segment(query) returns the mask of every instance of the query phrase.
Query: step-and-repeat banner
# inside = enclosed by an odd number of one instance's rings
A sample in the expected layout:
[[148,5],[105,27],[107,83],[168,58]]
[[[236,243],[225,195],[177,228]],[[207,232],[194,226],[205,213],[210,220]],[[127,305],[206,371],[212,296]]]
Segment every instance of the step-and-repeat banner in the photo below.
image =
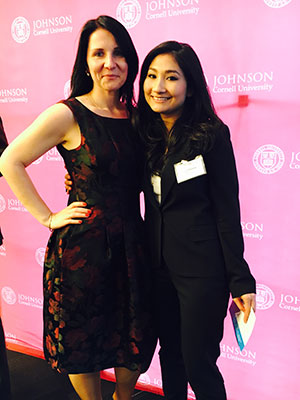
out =
[[[203,66],[214,102],[220,116],[230,127],[239,172],[243,231],[246,249],[246,257],[257,280],[257,322],[254,333],[245,349],[241,352],[237,346],[229,316],[226,321],[219,362],[226,383],[229,400],[295,400],[299,398],[300,382],[298,375],[300,348],[300,259],[299,255],[300,143],[299,135],[300,83],[300,27],[299,23],[300,5],[297,0],[105,0],[98,1],[92,0],[21,0],[16,3],[0,0],[0,112],[9,141],[16,137],[46,107],[68,96],[70,77],[75,56],[80,29],[86,20],[105,14],[115,17],[128,28],[142,61],[148,51],[162,41],[173,39],[191,44],[198,54]],[[3,322],[8,348],[42,356],[42,266],[49,231],[36,222],[17,199],[2,178],[0,182],[0,222],[5,240],[0,249],[0,285]],[[64,176],[65,172],[63,162],[56,149],[52,149],[27,168],[38,189],[53,211],[65,206]],[[160,393],[161,380],[157,354],[150,368],[140,379],[140,387]],[[190,399],[196,398],[190,390]]]

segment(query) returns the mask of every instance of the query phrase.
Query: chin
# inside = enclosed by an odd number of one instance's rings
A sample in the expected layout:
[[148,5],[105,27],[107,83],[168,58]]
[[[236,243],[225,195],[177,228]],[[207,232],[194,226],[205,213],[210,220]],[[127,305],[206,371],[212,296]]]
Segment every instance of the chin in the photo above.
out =
[[150,104],[148,103],[151,109],[156,112],[160,112],[164,111],[164,106],[163,108],[161,104],[159,104],[150,102]]
[[121,85],[118,83],[119,84],[111,82],[110,84],[107,84],[103,86],[104,88],[104,89],[113,91],[117,91],[124,85]]

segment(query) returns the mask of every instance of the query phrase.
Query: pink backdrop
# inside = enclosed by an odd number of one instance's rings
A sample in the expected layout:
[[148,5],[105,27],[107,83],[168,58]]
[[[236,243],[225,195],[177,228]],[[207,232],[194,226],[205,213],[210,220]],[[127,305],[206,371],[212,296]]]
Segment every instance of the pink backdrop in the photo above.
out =
[[[43,109],[68,95],[69,80],[77,46],[80,28],[87,19],[106,13],[116,17],[127,26],[136,45],[141,61],[151,47],[169,38],[190,43],[197,52],[202,62],[216,107],[222,119],[230,126],[239,172],[243,230],[246,248],[246,257],[258,282],[258,307],[256,328],[246,348],[241,353],[237,346],[229,317],[227,317],[219,364],[226,382],[229,400],[297,400],[300,395],[299,365],[300,299],[299,237],[300,157],[299,123],[300,89],[299,23],[300,5],[297,0],[226,0],[105,0],[97,1],[63,0],[21,0],[16,3],[0,0],[1,13],[0,18],[0,114],[10,141],[30,123]],[[0,219],[5,242],[0,248],[0,284],[3,320],[9,348],[41,356],[42,342],[42,261],[49,232],[37,223],[22,206],[4,181],[0,180]],[[63,162],[56,149],[52,149],[28,168],[30,174],[52,210],[58,210],[66,204],[63,180],[64,173]],[[140,378],[140,386],[159,393],[161,385],[159,365],[156,355],[149,371]],[[191,391],[190,398],[195,398]]]

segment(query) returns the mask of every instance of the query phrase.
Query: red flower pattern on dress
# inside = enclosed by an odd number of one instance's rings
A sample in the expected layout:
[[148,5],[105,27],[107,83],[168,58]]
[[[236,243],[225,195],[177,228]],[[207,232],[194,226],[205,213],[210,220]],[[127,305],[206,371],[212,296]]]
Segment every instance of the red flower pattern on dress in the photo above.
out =
[[139,350],[136,345],[136,344],[132,342],[130,345],[132,350],[133,354],[139,354]]
[[[146,305],[150,295],[148,289],[150,280],[144,260],[143,248],[144,240],[143,224],[138,206],[138,174],[141,168],[137,163],[136,148],[133,141],[130,123],[126,120],[116,120],[103,118],[91,112],[73,98],[63,102],[70,107],[79,123],[81,132],[81,145],[70,151],[59,145],[58,149],[72,178],[73,183],[69,201],[86,201],[87,207],[92,211],[89,217],[83,220],[82,224],[68,226],[53,231],[47,246],[44,269],[44,347],[45,357],[55,370],[66,373],[80,373],[97,371],[108,368],[122,366],[133,370],[140,369],[143,373],[149,365],[155,345],[149,311],[140,306]],[[131,204],[137,204],[135,215],[127,215],[127,210],[134,214]]]

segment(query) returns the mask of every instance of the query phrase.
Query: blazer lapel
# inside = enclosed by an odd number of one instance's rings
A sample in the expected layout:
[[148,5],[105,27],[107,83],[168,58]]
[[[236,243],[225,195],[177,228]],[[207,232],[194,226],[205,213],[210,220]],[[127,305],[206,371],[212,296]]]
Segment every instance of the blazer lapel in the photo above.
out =
[[174,164],[181,161],[184,157],[185,151],[185,145],[182,150],[178,154],[173,154],[168,158],[165,166],[162,171],[161,176],[161,204],[159,204],[153,191],[153,188],[151,182],[151,175],[149,170],[146,166],[145,171],[145,191],[148,198],[156,207],[162,205],[165,201],[173,185],[178,183],[177,182],[174,168]]
[[161,177],[161,204],[163,204],[164,203],[167,196],[172,187],[175,183],[176,182],[176,178],[174,168],[174,164],[171,159],[169,159],[162,172]]
[[183,160],[186,152],[185,146],[183,146],[182,150],[178,153],[177,154],[173,154],[168,158],[165,166],[162,172],[161,177],[161,187],[162,193],[161,204],[163,204],[167,197],[173,185],[178,183],[177,182],[175,173],[174,164],[175,164]]
[[153,188],[151,182],[151,175],[149,170],[146,166],[145,168],[144,175],[144,184],[143,186],[145,197],[147,197],[147,200],[151,202],[153,206],[158,207],[159,205],[159,204],[154,193]]

